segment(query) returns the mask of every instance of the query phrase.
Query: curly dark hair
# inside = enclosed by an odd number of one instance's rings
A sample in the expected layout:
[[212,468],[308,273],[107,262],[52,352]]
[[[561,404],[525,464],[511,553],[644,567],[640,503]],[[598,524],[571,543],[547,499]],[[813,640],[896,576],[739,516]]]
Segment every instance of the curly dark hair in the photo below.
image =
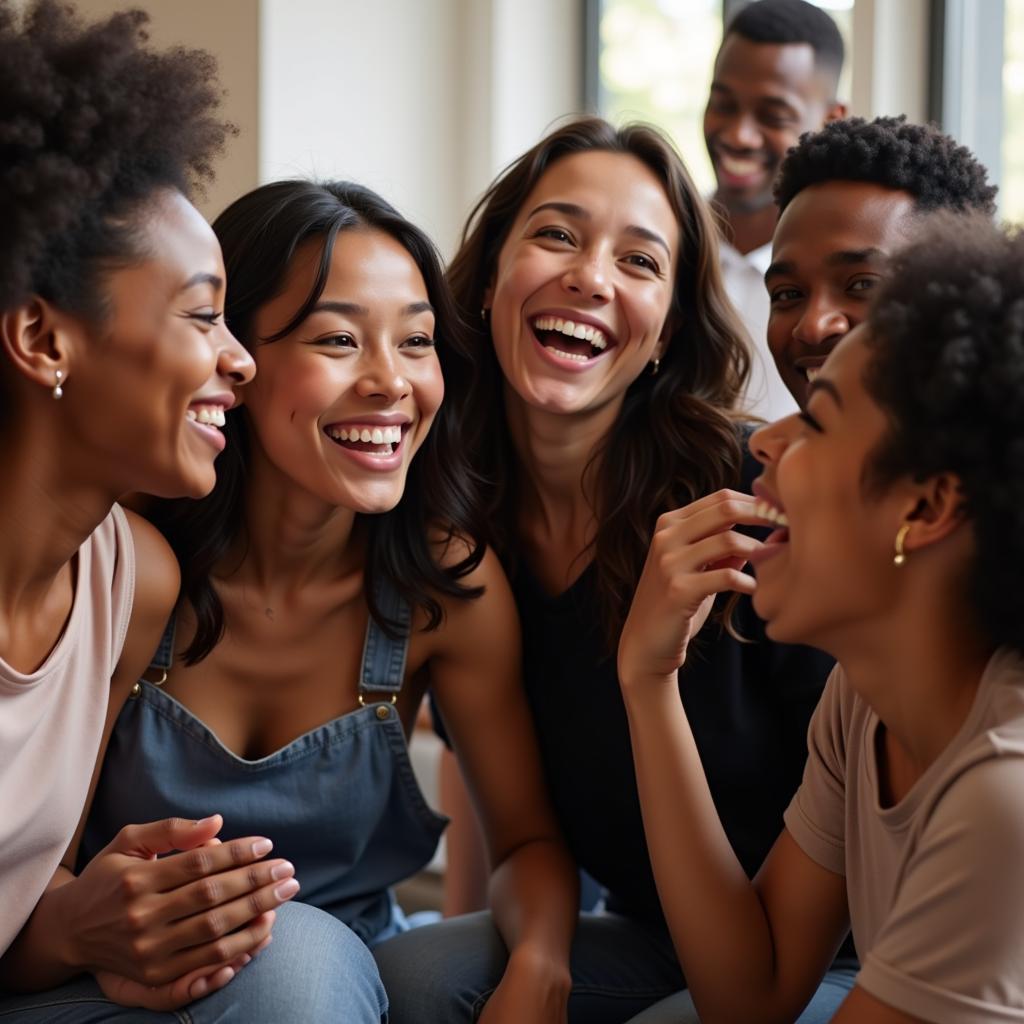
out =
[[830,122],[819,131],[802,135],[798,145],[787,151],[773,190],[781,213],[798,193],[812,185],[836,180],[866,182],[910,193],[920,210],[950,209],[959,212],[978,211],[990,215],[994,214],[997,188],[987,182],[987,170],[970,151],[935,125],[908,124],[904,116],[876,118],[870,121],[857,117]]
[[871,355],[864,384],[887,415],[891,427],[867,463],[865,480],[869,488],[880,489],[902,476],[922,480],[945,471],[956,475],[962,484],[964,510],[972,525],[976,547],[969,592],[981,627],[995,645],[1008,644],[1024,654],[1024,600],[1019,583],[1024,566],[1024,350],[1024,233],[1019,229],[999,229],[981,215],[966,217],[943,213],[931,218],[911,245],[893,257],[892,272],[881,284],[868,319]]
[[212,163],[233,128],[215,117],[220,98],[214,59],[205,52],[178,48],[160,54],[147,47],[146,13],[132,9],[92,24],[83,23],[71,5],[54,0],[36,0],[19,16],[12,0],[0,0],[0,222],[4,225],[0,253],[0,310],[9,309],[35,294],[64,309],[94,320],[102,319],[105,307],[99,280],[104,271],[130,264],[140,256],[138,207],[161,188],[187,191],[212,175]]
[[[428,630],[438,628],[444,615],[439,596],[471,600],[483,592],[460,581],[480,564],[484,554],[477,482],[469,466],[462,431],[462,406],[475,389],[476,367],[468,341],[445,280],[441,257],[428,237],[373,191],[349,182],[291,180],[264,185],[238,198],[212,224],[221,244],[229,283],[224,322],[249,350],[281,340],[308,317],[325,289],[338,234],[362,228],[383,232],[402,245],[421,272],[435,316],[435,330],[446,395],[428,435],[410,467],[402,500],[391,511],[367,517],[366,580],[386,579],[415,607],[425,611]],[[218,458],[214,492],[200,500],[160,500],[147,507],[147,515],[167,537],[182,566],[182,593],[194,608],[198,628],[185,656],[186,665],[196,663],[209,654],[224,634],[224,610],[211,579],[212,571],[246,529],[244,508],[252,439],[245,405],[226,414],[226,449]],[[310,292],[285,325],[269,337],[256,337],[254,320],[259,308],[280,292],[299,247],[310,242],[320,243],[316,272]],[[466,544],[466,555],[446,568],[438,564],[434,543],[438,529]],[[399,626],[383,615],[373,586],[364,593],[372,617],[392,634]]]
[[727,26],[723,38],[733,33],[756,43],[787,44],[809,44],[814,51],[816,67],[828,72],[836,85],[844,63],[845,51],[843,40],[835,21],[821,8],[804,0],[758,0],[742,7]]
[[602,620],[612,649],[616,644],[645,561],[657,516],[721,487],[738,485],[742,460],[738,428],[732,413],[750,370],[746,334],[725,294],[718,257],[718,234],[712,215],[673,145],[655,127],[636,123],[617,128],[598,117],[581,117],[556,128],[501,173],[471,211],[448,276],[460,312],[469,325],[480,364],[480,380],[466,404],[464,443],[470,444],[474,468],[489,485],[486,513],[492,543],[509,571],[515,571],[517,555],[517,470],[506,421],[501,374],[488,327],[479,314],[503,245],[522,205],[546,171],[557,161],[584,152],[606,152],[631,155],[644,164],[661,182],[680,227],[681,243],[670,315],[671,335],[657,377],[644,372],[630,385],[618,418],[586,471],[594,474],[596,532],[590,548],[594,558]]

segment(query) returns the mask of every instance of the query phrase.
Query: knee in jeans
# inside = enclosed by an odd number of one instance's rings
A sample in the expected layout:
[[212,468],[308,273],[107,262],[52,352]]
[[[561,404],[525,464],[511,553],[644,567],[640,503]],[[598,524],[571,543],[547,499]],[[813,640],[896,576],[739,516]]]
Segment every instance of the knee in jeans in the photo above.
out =
[[366,946],[348,927],[326,912],[301,903],[289,903],[278,909],[271,945],[246,970],[260,967],[259,991],[252,994],[258,1002],[265,996],[276,1004],[289,1006],[289,1020],[309,1022],[344,1020],[353,1024],[379,1024],[387,1008],[386,996],[372,955]]

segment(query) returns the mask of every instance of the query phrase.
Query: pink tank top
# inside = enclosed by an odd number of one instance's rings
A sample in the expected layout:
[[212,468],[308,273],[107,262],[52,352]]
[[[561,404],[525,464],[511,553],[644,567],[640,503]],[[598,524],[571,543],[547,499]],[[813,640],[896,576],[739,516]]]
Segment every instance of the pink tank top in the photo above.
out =
[[101,740],[110,691],[110,679],[120,657],[130,617],[135,580],[134,546],[124,511],[117,505],[79,549],[73,606],[65,630],[44,664],[29,675],[15,671],[0,657],[0,955],[7,949],[33,910],[68,847],[82,813]]

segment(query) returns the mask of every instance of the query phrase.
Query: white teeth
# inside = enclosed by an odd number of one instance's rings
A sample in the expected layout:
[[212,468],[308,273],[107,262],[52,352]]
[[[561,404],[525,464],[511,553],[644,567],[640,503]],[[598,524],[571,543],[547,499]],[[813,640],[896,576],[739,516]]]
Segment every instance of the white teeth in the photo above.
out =
[[219,406],[200,406],[196,408],[188,408],[186,415],[188,420],[203,424],[221,427],[225,426],[225,413],[223,408]]
[[569,353],[553,348],[549,348],[549,351],[561,358],[567,359],[579,362],[588,362],[590,358],[582,354]]
[[818,377],[821,372],[821,367],[808,367],[805,371],[808,382],[813,382]]
[[738,176],[747,176],[758,172],[762,169],[763,165],[756,161],[747,159],[739,159],[722,154],[719,157],[721,165],[728,173]]
[[534,322],[535,329],[546,331],[553,331],[578,340],[586,340],[595,348],[602,350],[606,348],[608,343],[606,335],[598,328],[584,324],[578,324],[574,321],[550,316],[539,316]]
[[398,425],[379,427],[327,427],[328,434],[336,440],[381,444],[400,444],[402,439],[402,428]]
[[781,527],[789,527],[788,519],[786,515],[778,509],[763,500],[758,500],[755,505],[755,513],[758,517],[770,522],[774,523]]

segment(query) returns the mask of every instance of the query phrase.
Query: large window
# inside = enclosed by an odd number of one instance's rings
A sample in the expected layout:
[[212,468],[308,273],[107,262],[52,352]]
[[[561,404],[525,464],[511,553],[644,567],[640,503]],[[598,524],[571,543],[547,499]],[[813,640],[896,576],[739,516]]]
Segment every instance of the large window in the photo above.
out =
[[[743,5],[735,0],[609,0],[590,0],[596,29],[596,54],[592,55],[592,74],[598,80],[588,84],[601,113],[616,123],[636,118],[658,124],[674,139],[699,187],[709,193],[715,184],[703,141],[702,121],[716,53],[721,40],[724,7],[731,11]],[[837,21],[846,43],[848,57],[840,88],[844,97],[849,95],[854,0],[822,0],[817,5],[828,10]]]
[[1024,0],[1007,0],[1005,8],[1003,83],[1003,117],[1001,155],[1002,161],[1001,184],[1001,214],[1006,220],[1024,224]]

